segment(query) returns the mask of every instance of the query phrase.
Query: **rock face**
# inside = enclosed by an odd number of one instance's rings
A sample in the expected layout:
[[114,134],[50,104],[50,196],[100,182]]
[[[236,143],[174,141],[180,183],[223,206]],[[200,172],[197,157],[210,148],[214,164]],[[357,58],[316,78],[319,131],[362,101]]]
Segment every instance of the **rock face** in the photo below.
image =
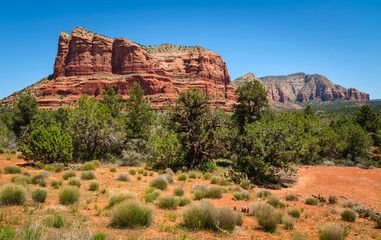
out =
[[369,101],[369,94],[364,93],[352,88],[347,89],[339,85],[335,85],[328,79],[324,76],[316,74],[297,73],[285,76],[269,76],[258,79],[254,74],[250,73],[238,78],[232,82],[232,86],[237,87],[248,81],[258,80],[261,82],[268,93],[268,97],[270,102],[274,103],[278,102],[290,105],[296,102],[300,103],[314,101],[332,101],[340,99],[350,101]]
[[163,44],[159,46],[143,46],[122,38],[111,39],[91,32],[78,26],[69,34],[62,32],[59,37],[58,52],[54,66],[54,73],[51,80],[45,80],[34,86],[34,91],[40,107],[55,108],[75,102],[84,94],[95,97],[99,97],[102,91],[112,86],[117,94],[122,95],[125,99],[129,97],[129,92],[135,82],[139,83],[142,87],[146,96],[151,100],[152,107],[156,109],[166,108],[174,103],[179,93],[193,87],[198,87],[211,97],[211,101],[213,105],[229,110],[235,102],[234,88],[230,84],[230,77],[225,63],[219,55],[213,52],[197,46],[191,47]]

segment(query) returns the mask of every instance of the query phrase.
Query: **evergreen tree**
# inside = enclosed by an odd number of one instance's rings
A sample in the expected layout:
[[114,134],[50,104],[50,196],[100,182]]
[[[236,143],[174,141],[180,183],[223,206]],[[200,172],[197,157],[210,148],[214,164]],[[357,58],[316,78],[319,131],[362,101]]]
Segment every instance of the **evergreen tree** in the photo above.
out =
[[377,115],[375,111],[368,105],[363,105],[359,110],[355,118],[355,122],[359,124],[362,128],[368,132],[375,133],[380,129],[380,120]]

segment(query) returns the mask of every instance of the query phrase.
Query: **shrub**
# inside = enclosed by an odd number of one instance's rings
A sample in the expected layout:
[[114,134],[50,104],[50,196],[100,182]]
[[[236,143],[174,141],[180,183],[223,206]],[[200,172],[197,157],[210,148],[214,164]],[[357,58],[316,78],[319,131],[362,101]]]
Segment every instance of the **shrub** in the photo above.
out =
[[0,239],[4,240],[8,240],[15,239],[16,234],[16,230],[13,228],[9,226],[4,226],[0,225]]
[[263,227],[264,231],[272,233],[276,231],[277,227],[277,221],[272,218],[257,218],[258,222],[261,227]]
[[90,184],[89,182],[89,191],[97,191],[99,188],[99,183],[95,182],[91,182]]
[[130,169],[129,172],[130,175],[136,175],[136,170],[134,169]]
[[26,192],[24,188],[22,186],[11,183],[12,184],[7,184],[2,186],[0,190],[0,202],[4,205],[19,205],[23,204],[26,200]]
[[177,201],[176,197],[175,197],[171,195],[166,195],[159,197],[158,202],[158,206],[163,209],[169,209],[174,210],[176,209],[178,205],[178,201]]
[[137,170],[138,174],[143,174],[144,170],[140,168]]
[[241,181],[240,186],[244,189],[248,190],[250,187],[250,181],[246,179]]
[[223,192],[221,188],[215,186],[211,186],[213,187],[210,187],[207,195],[208,198],[217,199],[223,198],[222,197]]
[[110,167],[109,170],[111,172],[116,172],[116,168],[114,167]]
[[270,196],[267,201],[267,203],[276,208],[284,208],[285,206],[286,205],[282,202],[281,202],[279,198],[275,196]]
[[306,198],[305,201],[306,204],[309,205],[317,205],[317,203],[316,199],[312,198]]
[[148,172],[146,171],[144,171],[143,174],[143,176],[148,176]]
[[182,197],[178,198],[178,200],[179,204],[177,204],[181,207],[188,205],[191,201],[189,198],[185,197]]
[[222,198],[223,190],[219,187],[214,186],[210,187],[202,184],[197,184],[193,186],[193,188],[195,191],[194,195],[196,200],[200,200],[204,198],[208,198],[217,199]]
[[12,174],[21,173],[21,169],[19,167],[15,166],[6,166],[3,168],[4,174]]
[[322,228],[319,232],[319,239],[322,240],[344,240],[346,235],[344,230],[338,225],[334,224],[331,224],[333,225],[326,226]]
[[174,183],[173,175],[167,173],[167,174],[162,175],[161,177],[165,179],[167,182],[172,184],[173,183]]
[[294,227],[294,223],[291,221],[286,220],[282,223],[284,224],[284,228],[287,230],[292,230]]
[[212,177],[211,180],[211,184],[218,184],[219,180],[218,182],[218,178],[214,177]]
[[16,184],[20,185],[24,185],[24,186],[30,183],[30,178],[28,176],[20,175],[19,176],[15,176],[11,178],[11,181]]
[[299,218],[301,214],[301,212],[297,209],[293,209],[288,211],[289,215],[290,215],[295,218]]
[[249,201],[250,199],[250,193],[247,191],[241,191],[237,192],[234,192],[232,193],[233,199],[238,200],[242,200]]
[[91,240],[106,240],[107,237],[106,234],[99,232],[95,233],[90,239]]
[[176,186],[178,187],[174,188],[173,192],[175,196],[183,196],[184,194],[184,187],[180,186]]
[[298,199],[298,197],[296,195],[292,194],[288,194],[285,196],[285,200],[288,201],[297,201]]
[[142,180],[142,178],[139,174],[139,176],[137,176],[137,180]]
[[188,177],[184,174],[180,174],[178,177],[178,181],[184,181],[185,182],[187,178]]
[[256,192],[256,196],[260,198],[263,198],[264,199],[272,195],[271,193],[265,190],[260,191]]
[[347,208],[342,211],[341,216],[344,221],[351,222],[355,222],[355,221],[357,217],[357,215],[355,211],[349,208]]
[[376,220],[376,228],[381,229],[381,215],[379,216],[377,216],[375,220]]
[[0,148],[0,154],[4,154],[4,149],[2,148]]
[[122,181],[131,182],[132,180],[132,178],[130,174],[128,173],[120,173],[116,175],[116,179],[120,181]]
[[150,192],[146,192],[144,196],[144,199],[146,203],[153,203],[160,195],[160,191],[152,189],[154,190]]
[[158,177],[153,179],[150,181],[150,186],[158,189],[163,190],[167,189],[168,184],[167,180],[162,177]]
[[212,217],[214,225],[217,230],[222,229],[228,231],[233,231],[236,225],[242,225],[243,221],[241,215],[235,212],[228,208],[224,207],[220,208],[216,208],[212,213]]
[[92,162],[88,162],[84,163],[81,167],[81,170],[84,171],[86,171],[95,170],[96,168],[95,164]]
[[46,178],[47,178],[49,173],[45,171],[42,171],[31,177],[31,183],[34,184],[40,184],[41,182],[45,182]]
[[227,186],[228,184],[227,180],[223,178],[220,179],[218,184],[222,186]]
[[47,195],[47,191],[43,189],[42,189],[37,188],[32,191],[32,197],[33,201],[40,203],[41,203],[45,202]]
[[54,172],[59,173],[57,172],[62,172],[64,168],[64,165],[62,164],[53,164],[53,168]]
[[112,195],[111,196],[109,200],[109,207],[113,207],[113,206],[122,202],[126,200],[136,199],[136,194],[132,192],[128,191],[121,191],[123,192],[115,193]]
[[81,173],[81,179],[84,180],[90,180],[95,179],[95,175],[94,171],[90,170],[91,171],[85,171]]
[[151,208],[144,204],[135,200],[130,200],[116,207],[113,211],[111,218],[111,226],[119,228],[131,228],[144,227],[142,226],[148,227],[152,223],[153,219],[153,212]]
[[344,208],[353,208],[355,204],[351,201],[348,200],[348,201],[343,202],[342,204]]
[[62,185],[62,182],[61,181],[53,180],[52,179],[51,186],[53,187],[57,187]]
[[72,186],[76,186],[76,187],[80,188],[81,184],[80,180],[76,178],[70,178],[69,182],[68,180],[68,185]]
[[63,178],[64,180],[68,180],[68,179],[76,176],[76,173],[73,171],[68,171],[63,174]]
[[190,172],[189,174],[189,178],[194,179],[198,178],[197,177],[195,172]]
[[60,204],[67,205],[73,204],[74,203],[78,201],[80,196],[80,190],[76,187],[69,186],[64,188],[59,192],[59,200]]
[[329,195],[328,202],[330,204],[336,204],[337,202],[337,198],[338,197]]
[[10,150],[9,154],[10,152],[10,154],[15,155],[16,154],[16,150],[15,149],[11,149],[13,150]]
[[51,227],[57,228],[61,228],[65,226],[65,223],[66,221],[64,217],[60,215],[56,214],[52,215],[54,216],[50,216],[44,219],[43,222],[46,226]]

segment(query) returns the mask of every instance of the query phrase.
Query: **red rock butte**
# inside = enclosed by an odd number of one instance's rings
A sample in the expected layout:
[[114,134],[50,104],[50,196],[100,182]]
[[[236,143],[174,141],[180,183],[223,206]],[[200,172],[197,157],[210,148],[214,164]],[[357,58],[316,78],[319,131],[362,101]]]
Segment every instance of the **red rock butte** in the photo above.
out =
[[[199,88],[211,98],[211,104],[225,110],[230,110],[236,99],[234,89],[230,83],[230,77],[225,63],[219,55],[211,51],[198,46],[180,46],[169,44],[164,44],[157,46],[143,46],[123,38],[109,38],[89,31],[81,27],[76,27],[70,35],[64,32],[59,35],[58,52],[54,66],[54,73],[51,78],[44,79],[29,87],[29,94],[36,95],[40,108],[56,108],[74,103],[84,94],[99,98],[103,90],[113,87],[116,93],[127,99],[134,82],[138,82],[142,86],[145,96],[149,98],[154,109],[163,109],[173,105],[179,93],[193,87]],[[10,100],[19,93],[14,93],[2,102],[12,101]]]

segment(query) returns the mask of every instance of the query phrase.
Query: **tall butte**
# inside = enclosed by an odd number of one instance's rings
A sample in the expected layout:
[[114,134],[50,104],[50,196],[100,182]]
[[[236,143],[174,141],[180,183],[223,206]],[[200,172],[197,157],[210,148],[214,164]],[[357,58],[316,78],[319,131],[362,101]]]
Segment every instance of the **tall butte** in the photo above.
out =
[[77,27],[69,34],[62,32],[59,37],[58,52],[54,66],[54,73],[50,79],[44,79],[28,88],[34,88],[29,93],[34,94],[37,98],[40,107],[55,108],[76,102],[84,94],[99,98],[103,90],[113,87],[117,94],[122,95],[124,99],[128,98],[130,89],[136,81],[143,87],[145,96],[151,100],[152,107],[156,109],[166,108],[174,103],[179,93],[193,87],[199,88],[209,96],[213,105],[228,110],[235,102],[234,88],[230,84],[230,77],[225,63],[219,55],[211,51],[198,46],[180,46],[169,44],[164,44],[157,46],[143,46],[123,38],[112,39],[89,31],[81,27]]

